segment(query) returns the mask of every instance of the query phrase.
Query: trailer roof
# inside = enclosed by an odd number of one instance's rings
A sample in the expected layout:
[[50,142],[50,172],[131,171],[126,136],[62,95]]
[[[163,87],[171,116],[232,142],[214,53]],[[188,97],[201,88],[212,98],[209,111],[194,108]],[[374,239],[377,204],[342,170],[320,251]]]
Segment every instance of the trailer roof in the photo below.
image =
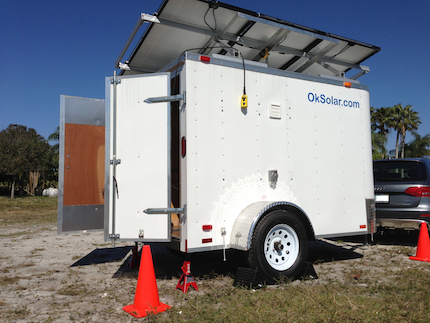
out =
[[265,62],[272,68],[318,76],[322,75],[341,76],[351,69],[357,71],[349,78],[355,79],[368,72],[369,68],[360,64],[380,50],[378,47],[286,21],[224,3],[211,0],[164,0],[155,16],[160,22],[151,22],[125,64],[120,63],[137,30],[149,16],[142,14],[115,65],[126,67],[122,74],[150,73],[159,71],[187,50],[206,55],[213,54],[231,55],[233,51],[239,51],[246,60]]

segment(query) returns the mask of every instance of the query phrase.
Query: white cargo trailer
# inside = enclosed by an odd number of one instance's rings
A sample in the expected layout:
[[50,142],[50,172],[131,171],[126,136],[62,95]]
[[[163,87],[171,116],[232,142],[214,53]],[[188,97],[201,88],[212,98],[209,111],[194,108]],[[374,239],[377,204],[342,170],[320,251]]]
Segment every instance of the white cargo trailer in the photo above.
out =
[[[106,99],[85,101],[93,107],[82,108],[83,98],[62,97],[60,170],[59,233],[85,229],[104,229],[105,240],[127,240],[137,242],[158,242],[183,253],[233,249],[246,252],[250,265],[270,278],[282,275],[296,277],[303,269],[307,255],[308,241],[326,237],[373,234],[375,228],[370,119],[369,90],[355,79],[369,70],[358,63],[377,52],[379,48],[289,23],[217,2],[192,0],[182,1],[163,1],[157,16],[142,15],[116,64],[124,69],[121,75],[106,78]],[[128,45],[143,20],[152,21],[127,63],[119,63]],[[67,198],[77,192],[67,181],[88,174],[99,174],[87,185],[89,192],[79,192],[92,201],[84,201],[84,197]],[[212,9],[218,18],[216,30],[196,18],[196,13]],[[83,134],[84,142],[100,142],[83,154],[76,133]],[[358,67],[359,74],[346,79],[345,72]],[[189,19],[187,4],[194,4],[193,20]],[[349,49],[354,60],[340,59]],[[104,121],[101,117],[100,104],[105,104]],[[264,41],[254,38],[249,35],[264,35]],[[100,130],[105,132],[105,140],[100,140]],[[104,171],[104,187],[99,184]],[[177,44],[176,50],[165,44]],[[105,155],[103,167],[100,155]]]

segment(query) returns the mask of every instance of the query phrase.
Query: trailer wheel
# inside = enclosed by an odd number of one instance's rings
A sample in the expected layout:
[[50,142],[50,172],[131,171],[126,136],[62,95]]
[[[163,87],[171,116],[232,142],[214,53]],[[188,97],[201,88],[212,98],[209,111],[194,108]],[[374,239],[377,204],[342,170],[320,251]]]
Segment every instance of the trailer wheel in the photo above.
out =
[[306,232],[301,222],[292,213],[282,210],[274,210],[262,219],[255,229],[252,238],[251,247],[249,251],[248,261],[253,268],[257,268],[268,280],[268,282],[273,283],[281,276],[289,277],[295,279],[302,271],[307,257],[308,245]]

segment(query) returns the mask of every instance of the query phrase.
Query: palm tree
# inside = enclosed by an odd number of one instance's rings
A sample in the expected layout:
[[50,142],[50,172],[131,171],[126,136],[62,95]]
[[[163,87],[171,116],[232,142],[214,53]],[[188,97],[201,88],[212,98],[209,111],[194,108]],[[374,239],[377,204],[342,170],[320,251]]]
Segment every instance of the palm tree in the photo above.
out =
[[51,147],[52,152],[47,157],[50,163],[50,167],[48,171],[44,172],[43,177],[43,189],[45,186],[45,184],[52,187],[56,187],[58,184],[58,178],[59,156],[59,149],[60,131],[60,127],[58,126],[55,131],[48,136],[47,142],[55,142]]
[[395,155],[398,159],[399,147],[399,141],[400,139],[401,154],[401,158],[404,158],[405,154],[404,153],[406,135],[407,131],[417,130],[418,126],[421,122],[417,111],[413,111],[411,104],[404,107],[400,104],[398,104],[393,107],[393,118],[397,124],[395,128],[397,130],[396,145],[396,153]]
[[387,141],[385,136],[381,133],[377,133],[373,131],[372,132],[371,136],[372,142],[372,155],[374,160],[380,159],[384,159],[386,155],[387,151],[385,146]]
[[57,152],[59,149],[59,143],[58,143],[60,138],[59,131],[60,133],[59,127],[60,126],[58,126],[55,131],[55,132],[49,135],[48,138],[48,142],[52,141],[57,143],[52,146]]
[[[387,108],[383,107],[376,109],[373,107],[371,107],[371,119],[372,125],[371,123],[372,133],[372,142],[376,143],[375,140],[377,140],[377,147],[374,147],[381,152],[381,158],[385,158],[387,152],[385,146],[388,140],[388,136],[391,130],[391,129],[395,128],[395,122],[392,115],[394,110],[390,107]],[[377,134],[383,135],[384,139],[380,138],[380,135],[378,139],[373,135],[377,130]]]
[[429,155],[430,153],[430,134],[428,134],[422,137],[416,132],[412,132],[412,135],[416,138],[412,140],[412,141],[405,145],[405,156],[408,157],[421,157],[425,155]]

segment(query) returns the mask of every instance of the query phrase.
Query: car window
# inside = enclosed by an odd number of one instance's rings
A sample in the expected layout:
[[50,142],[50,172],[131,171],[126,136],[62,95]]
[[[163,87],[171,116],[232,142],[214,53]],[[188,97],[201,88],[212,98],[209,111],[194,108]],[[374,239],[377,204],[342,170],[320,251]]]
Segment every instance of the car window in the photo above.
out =
[[426,180],[427,176],[424,164],[420,162],[408,161],[402,161],[390,162],[374,162],[374,170],[373,170],[375,182],[380,181],[403,181]]

